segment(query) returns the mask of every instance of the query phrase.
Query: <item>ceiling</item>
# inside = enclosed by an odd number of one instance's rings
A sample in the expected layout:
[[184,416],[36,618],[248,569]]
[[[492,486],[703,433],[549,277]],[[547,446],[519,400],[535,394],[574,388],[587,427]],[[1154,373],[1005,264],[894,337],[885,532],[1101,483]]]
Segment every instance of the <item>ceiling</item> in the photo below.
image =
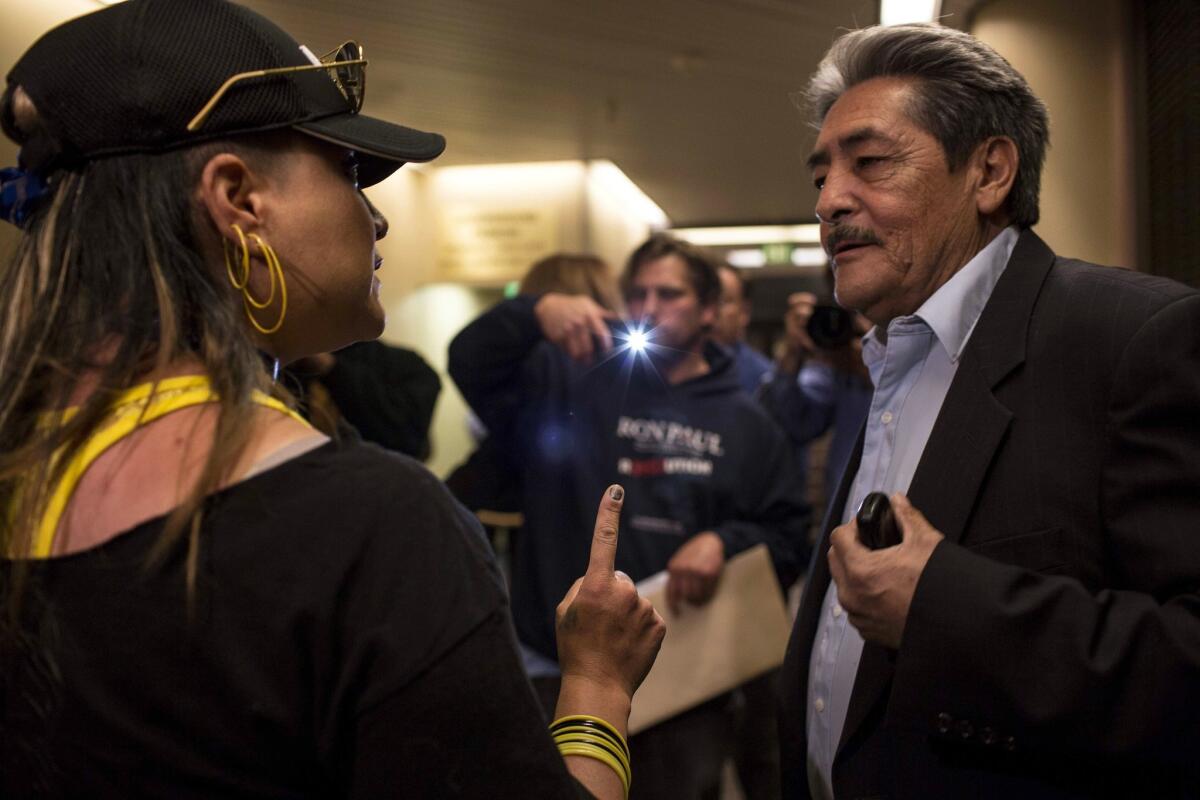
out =
[[365,113],[444,134],[449,142],[442,165],[603,158],[611,160],[663,208],[676,226],[811,221],[815,196],[803,165],[813,135],[789,97],[800,89],[839,30],[877,22],[877,0],[405,0],[242,0],[321,53],[352,37],[362,42],[369,62]]

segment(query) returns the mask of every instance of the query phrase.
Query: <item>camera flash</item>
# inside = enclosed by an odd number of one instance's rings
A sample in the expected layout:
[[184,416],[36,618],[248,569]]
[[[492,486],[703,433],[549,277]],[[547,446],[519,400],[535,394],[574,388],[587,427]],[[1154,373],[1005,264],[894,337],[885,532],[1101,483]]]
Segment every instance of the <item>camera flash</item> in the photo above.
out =
[[644,351],[647,343],[647,336],[644,330],[640,329],[634,329],[629,332],[627,343],[629,348],[636,353]]

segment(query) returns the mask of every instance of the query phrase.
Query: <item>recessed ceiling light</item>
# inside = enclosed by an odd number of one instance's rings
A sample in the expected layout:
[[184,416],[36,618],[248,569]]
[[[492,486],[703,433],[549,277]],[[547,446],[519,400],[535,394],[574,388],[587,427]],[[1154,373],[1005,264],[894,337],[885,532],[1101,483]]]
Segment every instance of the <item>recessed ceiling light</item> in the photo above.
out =
[[940,14],[941,0],[880,0],[880,24],[884,26],[920,22],[931,22],[936,21]]

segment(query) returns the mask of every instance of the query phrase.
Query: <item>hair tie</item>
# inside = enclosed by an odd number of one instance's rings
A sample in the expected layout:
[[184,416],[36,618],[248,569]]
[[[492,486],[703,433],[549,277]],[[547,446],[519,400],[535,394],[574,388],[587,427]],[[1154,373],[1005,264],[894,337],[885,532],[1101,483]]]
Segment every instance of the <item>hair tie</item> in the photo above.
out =
[[49,185],[35,173],[13,167],[0,169],[0,218],[18,227],[23,227],[35,209],[38,202],[49,193]]

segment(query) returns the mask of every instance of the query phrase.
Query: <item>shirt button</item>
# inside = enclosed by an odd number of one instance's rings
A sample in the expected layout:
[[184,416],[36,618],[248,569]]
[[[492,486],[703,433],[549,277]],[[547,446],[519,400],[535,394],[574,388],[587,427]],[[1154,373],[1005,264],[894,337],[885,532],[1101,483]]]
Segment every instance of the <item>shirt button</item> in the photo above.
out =
[[886,411],[882,413],[880,418],[882,423],[885,425],[890,424],[893,420],[893,415],[891,411]]
[[835,618],[839,618],[843,613],[843,609],[839,603],[835,603],[832,609],[832,613]]
[[825,704],[822,698],[819,697],[814,700],[814,707],[818,713],[823,712],[825,708]]

